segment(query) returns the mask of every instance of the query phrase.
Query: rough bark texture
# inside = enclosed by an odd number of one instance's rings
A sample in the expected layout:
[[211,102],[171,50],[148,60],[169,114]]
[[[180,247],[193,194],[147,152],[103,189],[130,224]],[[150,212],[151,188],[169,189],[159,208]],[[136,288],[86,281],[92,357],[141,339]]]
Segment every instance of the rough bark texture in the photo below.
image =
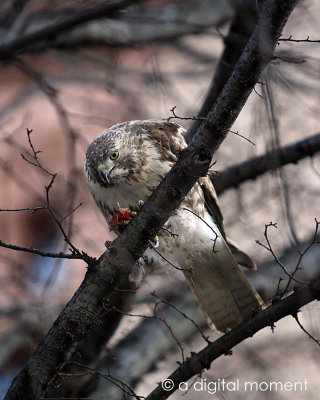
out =
[[265,66],[272,58],[274,48],[285,24],[298,0],[273,0],[268,3],[257,27],[242,55],[232,75],[220,95],[214,107],[208,116],[210,120],[201,125],[188,148],[182,152],[176,164],[124,232],[113,243],[112,248],[105,252],[95,264],[89,268],[84,280],[79,288],[53,325],[26,366],[13,381],[5,399],[33,399],[43,394],[61,369],[72,356],[81,340],[86,337],[91,325],[96,322],[103,309],[103,302],[112,302],[113,296],[120,290],[131,289],[128,280],[128,274],[132,269],[136,261],[143,253],[147,247],[150,239],[156,234],[180,203],[199,177],[206,175],[214,152],[218,149],[238,115]]

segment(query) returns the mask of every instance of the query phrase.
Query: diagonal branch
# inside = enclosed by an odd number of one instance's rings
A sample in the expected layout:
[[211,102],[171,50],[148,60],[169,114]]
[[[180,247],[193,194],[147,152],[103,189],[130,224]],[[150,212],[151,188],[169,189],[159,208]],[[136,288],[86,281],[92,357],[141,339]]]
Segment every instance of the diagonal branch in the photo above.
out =
[[173,389],[169,391],[165,391],[161,384],[145,399],[148,400],[163,400],[169,397],[173,392],[179,388],[179,383],[188,381],[193,375],[200,374],[203,369],[209,368],[211,363],[220,356],[227,353],[235,346],[247,338],[252,337],[255,333],[264,328],[270,326],[272,327],[274,323],[286,316],[291,315],[296,316],[300,308],[314,300],[320,300],[320,278],[310,282],[307,286],[301,287],[292,294],[284,299],[275,303],[266,309],[261,311],[249,320],[244,322],[203,349],[199,352],[194,354],[181,366],[172,373],[165,381],[170,382]]
[[20,399],[31,400],[43,394],[54,380],[58,372],[66,365],[82,339],[86,337],[91,326],[96,323],[103,308],[104,298],[111,299],[121,291],[129,296],[133,295],[130,290],[133,286],[127,281],[137,259],[143,254],[151,240],[182,201],[199,177],[206,175],[214,153],[218,149],[244,105],[263,69],[272,58],[274,49],[289,16],[298,0],[270,0],[231,77],[224,88],[208,116],[208,121],[203,122],[187,149],[182,152],[177,162],[137,215],[128,225],[124,231],[94,265],[90,267],[80,287],[55,322],[24,369],[14,379],[5,399],[9,400]]

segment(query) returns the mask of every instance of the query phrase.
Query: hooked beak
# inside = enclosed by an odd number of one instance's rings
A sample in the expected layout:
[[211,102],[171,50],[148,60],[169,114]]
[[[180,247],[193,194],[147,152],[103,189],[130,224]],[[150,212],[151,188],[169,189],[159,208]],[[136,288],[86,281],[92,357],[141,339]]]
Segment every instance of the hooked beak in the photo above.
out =
[[112,182],[112,177],[111,175],[113,171],[117,168],[119,164],[115,164],[111,169],[112,170],[108,171],[105,169],[103,169],[99,171],[103,181],[108,184],[111,182]]

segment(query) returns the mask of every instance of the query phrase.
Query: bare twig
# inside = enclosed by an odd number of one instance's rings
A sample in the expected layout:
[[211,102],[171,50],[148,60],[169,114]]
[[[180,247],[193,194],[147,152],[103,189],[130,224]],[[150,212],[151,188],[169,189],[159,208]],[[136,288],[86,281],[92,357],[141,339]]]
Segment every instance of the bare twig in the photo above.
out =
[[310,249],[314,244],[319,244],[318,234],[320,222],[315,218],[315,221],[316,225],[313,237],[309,244],[303,252],[299,252],[299,258],[293,271],[290,276],[282,295],[283,296],[287,291],[288,290],[292,280],[292,278],[297,272],[300,268],[301,263],[303,258],[305,255]]
[[60,220],[61,223],[66,219],[78,209],[82,206],[82,202],[80,203],[75,207],[67,214]]
[[198,117],[194,116],[190,117],[182,117],[177,115],[175,111],[176,107],[175,105],[170,111],[172,112],[173,116],[166,118],[166,122],[167,120],[168,122],[172,119],[187,120],[193,120],[202,121],[206,121],[206,118],[204,117]]
[[293,39],[291,34],[288,38],[280,38],[279,41],[288,42],[303,43],[307,42],[308,43],[320,43],[320,40],[311,40],[308,35],[306,39]]
[[179,267],[174,264],[167,259],[154,245],[149,239],[149,244],[154,251],[167,263],[174,268],[178,270],[183,271],[192,272],[192,267],[186,268]]
[[34,207],[27,207],[23,208],[7,209],[0,209],[0,212],[12,212],[27,211],[31,211],[35,212],[39,210],[47,209],[47,207],[45,206],[38,206]]
[[314,341],[319,347],[320,345],[320,340],[317,339],[306,330],[301,323],[298,318],[298,314],[295,314],[293,315],[300,328],[306,333],[308,337]]
[[[182,117],[177,115],[175,111],[176,107],[176,106],[169,110],[173,113],[173,116],[166,119],[168,122],[172,119],[187,120],[199,121],[201,122],[205,121],[210,122],[206,117],[198,117],[194,116],[190,117]],[[251,141],[251,140],[240,134],[239,134],[238,130],[237,132],[230,130],[229,131],[229,132],[238,136],[244,139],[250,143],[251,144],[255,146],[255,143]]]
[[173,304],[158,296],[154,290],[154,292],[150,294],[160,301],[160,302],[169,306],[179,313],[181,315],[192,323],[197,329],[201,335],[204,340],[208,343],[212,343],[211,342],[208,338],[203,332],[199,325],[191,318],[186,314],[174,305]]
[[[181,352],[182,361],[184,362],[185,360],[184,353],[184,349],[178,338],[176,336],[173,330],[166,320],[166,319],[158,315],[157,310],[159,304],[163,303],[163,301],[159,301],[155,303],[153,310],[153,315],[135,314],[127,312],[124,312],[113,306],[110,310],[116,311],[121,314],[126,316],[142,318],[147,319],[156,319],[158,320],[165,325],[168,330],[178,346]],[[104,308],[108,311],[110,311],[109,307],[110,306],[104,303]]]
[[36,151],[31,140],[31,133],[33,132],[32,128],[30,131],[28,128],[26,129],[28,140],[29,145],[32,151],[32,157],[34,161],[29,160],[23,153],[21,153],[21,157],[27,162],[32,165],[38,168],[45,173],[53,178],[56,174],[52,173],[41,164],[38,158],[38,154],[41,153],[41,149]]
[[267,244],[268,245],[266,245],[262,243],[258,240],[256,240],[256,243],[263,247],[270,252],[277,263],[287,276],[292,280],[301,285],[306,285],[306,283],[298,280],[294,278],[293,274],[291,274],[281,262],[275,253],[270,242],[268,234],[269,227],[273,227],[277,229],[277,224],[275,223],[270,222],[269,224],[265,224],[265,227],[264,234]]
[[155,304],[154,311],[155,318],[161,321],[166,327],[169,331],[171,335],[177,344],[180,350],[181,354],[182,361],[183,363],[185,362],[184,349],[183,345],[182,345],[177,337],[174,332],[172,328],[168,323],[165,318],[159,317],[157,314],[157,309],[159,305],[159,304],[163,303],[160,301]]
[[183,207],[181,207],[181,209],[187,211],[191,213],[201,220],[204,224],[208,226],[214,234],[215,236],[215,238],[211,240],[213,240],[213,250],[212,250],[214,253],[217,252],[215,249],[216,242],[219,236],[217,233],[210,224],[209,224],[200,216],[191,210],[187,208]]
[[246,137],[242,135],[237,131],[235,132],[236,131],[232,131],[230,130],[229,132],[234,134],[244,139],[250,143],[251,144],[255,146],[257,145],[252,141]]
[[[51,206],[50,201],[50,191],[54,183],[57,174],[51,172],[43,166],[38,157],[38,155],[41,151],[35,149],[31,139],[32,130],[27,129],[27,133],[28,141],[30,147],[32,151],[32,161],[22,154],[21,153],[22,158],[31,165],[36,167],[46,174],[50,176],[50,180],[47,186],[45,186],[46,200],[46,205],[42,208],[47,210],[58,226],[63,236],[66,243],[70,246],[72,253],[73,257],[60,257],[63,258],[75,258],[82,259],[89,264],[93,264],[96,260],[85,253],[80,251],[74,246],[69,238],[69,234],[66,233],[61,223],[74,212],[81,204],[70,212],[67,215],[60,219],[57,217]],[[44,256],[47,254],[52,254],[49,257],[59,258],[58,254],[65,254],[64,252],[56,253],[49,253],[38,250],[30,248],[28,250],[24,247],[18,246],[10,247],[15,250],[32,252],[33,249],[35,254]],[[7,246],[1,245],[4,247],[10,248],[7,243]],[[35,208],[34,211],[35,211],[39,208]]]
[[90,367],[74,361],[71,363],[73,364],[89,370],[90,372],[95,374],[98,375],[107,380],[122,390],[124,394],[126,394],[135,399],[138,400],[144,399],[146,397],[138,396],[136,395],[132,387],[122,380],[118,378],[113,376],[109,373],[108,374],[104,373],[102,373],[96,369]]
[[[4,241],[0,240],[0,246],[3,247],[14,250],[19,251],[26,252],[39,255],[44,257],[55,258],[79,259],[84,259],[84,258],[83,254],[79,254],[72,252],[70,254],[62,253],[63,252],[58,253],[46,252],[36,249],[32,247],[27,247],[19,246],[3,242]],[[92,263],[96,260],[90,257],[90,263]],[[89,256],[85,256],[88,257],[89,260]]]

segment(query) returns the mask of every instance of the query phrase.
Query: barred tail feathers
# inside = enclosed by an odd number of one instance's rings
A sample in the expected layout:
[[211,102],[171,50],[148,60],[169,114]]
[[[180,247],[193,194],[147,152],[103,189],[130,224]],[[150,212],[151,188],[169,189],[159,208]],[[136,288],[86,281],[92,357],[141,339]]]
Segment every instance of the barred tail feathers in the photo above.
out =
[[190,286],[211,329],[226,332],[250,317],[262,306],[263,302],[259,295],[243,273],[226,244],[225,249],[216,253],[208,262],[193,266],[193,271],[184,273]]

